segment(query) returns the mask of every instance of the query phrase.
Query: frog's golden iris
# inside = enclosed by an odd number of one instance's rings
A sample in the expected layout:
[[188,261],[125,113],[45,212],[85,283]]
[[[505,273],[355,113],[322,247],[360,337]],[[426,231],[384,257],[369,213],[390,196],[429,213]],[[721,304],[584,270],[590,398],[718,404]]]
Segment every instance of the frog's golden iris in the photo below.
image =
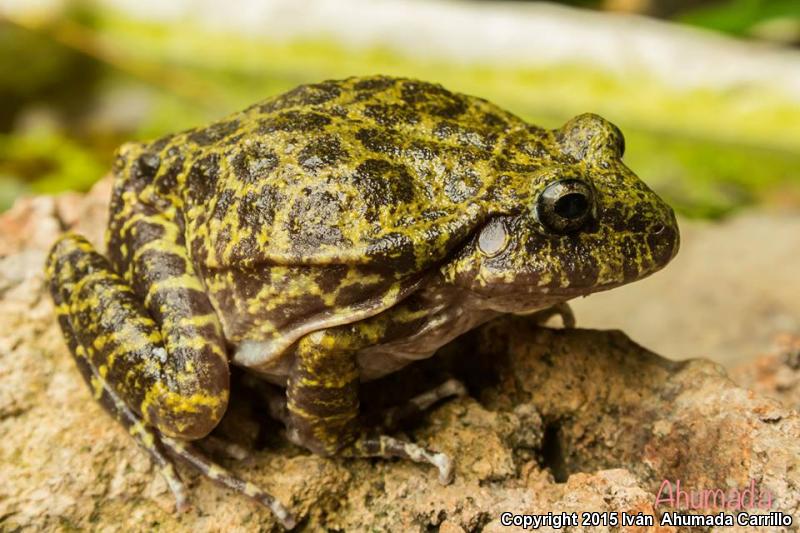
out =
[[[64,336],[94,395],[152,455],[182,506],[187,496],[168,456],[181,456],[203,473],[269,506],[287,528],[295,524],[292,514],[267,493],[207,460],[188,443],[211,432],[227,409],[230,363],[244,366],[256,376],[287,388],[284,402],[270,402],[270,411],[286,423],[290,439],[318,453],[357,456],[394,456],[435,465],[444,483],[453,477],[450,457],[363,428],[358,423],[358,382],[376,378],[433,353],[452,338],[501,313],[562,309],[565,300],[639,279],[663,267],[678,250],[678,231],[672,211],[621,162],[625,142],[618,129],[597,115],[581,115],[555,131],[536,127],[488,102],[421,81],[375,76],[302,86],[207,126],[151,142],[124,145],[118,154],[105,257],[79,236],[67,234],[55,244],[47,263],[47,276]],[[418,408],[464,389],[452,381],[416,400]]]

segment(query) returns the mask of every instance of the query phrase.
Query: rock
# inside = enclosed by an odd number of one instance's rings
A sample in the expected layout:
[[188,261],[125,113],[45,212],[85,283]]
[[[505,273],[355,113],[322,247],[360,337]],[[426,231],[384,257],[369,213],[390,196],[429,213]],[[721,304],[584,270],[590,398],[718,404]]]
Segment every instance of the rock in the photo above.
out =
[[[280,435],[280,425],[265,418],[263,409],[235,387],[231,408],[216,433],[247,448],[250,456],[241,460],[219,459],[225,466],[275,494],[301,517],[301,529],[448,531],[508,531],[500,519],[503,512],[526,514],[605,512],[651,515],[672,509],[668,503],[655,504],[662,483],[680,481],[685,489],[746,489],[750,483],[773,498],[772,509],[796,516],[800,510],[800,418],[797,413],[797,345],[743,373],[755,392],[736,385],[719,365],[703,360],[675,362],[643,349],[619,331],[557,330],[535,327],[523,318],[507,317],[484,326],[444,348],[439,356],[364,387],[363,404],[369,412],[412,395],[454,374],[467,384],[469,396],[445,402],[404,429],[407,437],[453,455],[457,462],[455,483],[442,487],[431,468],[398,461],[324,459],[289,444]],[[158,528],[169,531],[241,531],[278,529],[270,512],[183,469],[194,505],[190,511],[176,514],[168,488],[130,437],[95,403],[74,366],[57,327],[41,273],[45,252],[60,231],[77,227],[97,242],[105,224],[106,181],[89,195],[24,200],[0,218],[0,380],[0,524],[5,531],[28,527],[38,530],[84,529],[122,531]],[[670,526],[657,526],[651,527],[622,526],[615,531],[688,531]],[[578,526],[570,531],[610,531],[609,527]]]
[[750,362],[739,366],[732,370],[731,375],[735,381],[760,394],[773,397],[789,408],[800,410],[800,337],[788,334],[780,336],[776,340],[774,350],[770,353],[762,355]]

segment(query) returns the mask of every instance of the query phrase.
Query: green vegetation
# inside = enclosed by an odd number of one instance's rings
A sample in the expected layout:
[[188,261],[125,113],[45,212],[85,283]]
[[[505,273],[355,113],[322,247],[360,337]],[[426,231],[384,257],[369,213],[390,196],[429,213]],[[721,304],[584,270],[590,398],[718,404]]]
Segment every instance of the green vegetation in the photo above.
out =
[[[278,43],[187,27],[166,26],[123,19],[104,12],[63,18],[50,24],[24,28],[7,24],[0,29],[0,96],[13,95],[13,110],[3,103],[0,143],[0,210],[8,207],[13,196],[25,191],[54,192],[69,189],[85,190],[109,168],[115,146],[126,140],[150,138],[203,123],[304,82],[378,72],[411,76],[441,82],[450,88],[486,97],[543,126],[555,127],[574,114],[587,111],[600,113],[619,125],[628,139],[627,161],[649,183],[667,197],[683,214],[712,218],[760,201],[800,206],[800,107],[786,96],[762,86],[743,86],[731,91],[678,90],[646,76],[619,75],[573,64],[547,69],[522,69],[504,65],[459,64],[408,57],[386,49],[350,49],[326,40]],[[20,39],[30,40],[31,46],[19,46]]]
[[[767,24],[782,21],[782,27],[792,34],[783,33],[777,34],[773,33],[778,40],[800,42],[800,3],[796,0],[727,0],[687,10],[675,18],[680,21],[736,35],[745,36],[764,33],[767,38],[771,36],[769,30],[765,32],[761,29]],[[785,40],[782,35],[788,36]]]

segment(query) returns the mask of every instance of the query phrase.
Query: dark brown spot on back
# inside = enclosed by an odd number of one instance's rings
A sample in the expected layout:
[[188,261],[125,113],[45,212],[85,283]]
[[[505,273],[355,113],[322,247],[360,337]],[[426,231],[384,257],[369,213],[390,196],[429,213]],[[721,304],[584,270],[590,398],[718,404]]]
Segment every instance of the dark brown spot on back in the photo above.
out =
[[448,120],[438,122],[433,131],[435,137],[455,143],[459,146],[466,148],[475,148],[487,152],[492,150],[498,138],[497,133],[493,132],[489,133],[464,126]]
[[310,142],[302,149],[298,155],[298,163],[308,170],[313,171],[334,165],[347,158],[348,154],[341,146],[340,141],[335,136],[329,135],[325,135],[315,139]]
[[278,115],[266,118],[259,121],[259,133],[266,134],[278,131],[291,132],[309,132],[320,129],[330,124],[331,120],[328,116],[319,113],[313,112],[288,111]]
[[493,113],[485,113],[481,116],[481,120],[483,124],[493,129],[498,130],[502,130],[508,127],[508,122],[499,116]]
[[301,257],[311,255],[317,252],[319,247],[323,245],[342,246],[348,243],[338,225],[341,220],[341,213],[344,208],[338,198],[328,191],[305,188],[302,193],[295,198],[287,218],[286,229],[292,237],[292,251]]
[[375,92],[385,90],[394,86],[398,81],[394,78],[382,76],[378,76],[359,80],[359,81],[354,84],[354,88],[358,91],[366,91],[374,93]]
[[358,166],[352,177],[353,183],[360,192],[368,211],[365,215],[369,221],[374,221],[377,217],[380,207],[385,206],[391,206],[401,203],[414,201],[415,194],[413,181],[405,166],[393,164],[381,159],[369,159]]
[[237,211],[241,227],[250,227],[254,232],[258,233],[264,228],[270,228],[273,224],[276,211],[279,206],[285,199],[278,188],[268,185],[264,185],[259,191],[250,191],[240,200]]
[[437,148],[432,142],[414,141],[406,150],[409,156],[414,159],[429,160],[433,160],[437,155]]
[[395,104],[370,104],[365,106],[364,111],[364,115],[372,119],[381,126],[388,127],[396,127],[402,125],[416,124],[419,120],[419,115],[413,111],[411,107]]
[[407,81],[402,84],[401,98],[410,105],[423,112],[444,118],[450,118],[455,119],[465,112],[467,107],[464,97],[453,93],[436,84],[418,81]]
[[215,201],[212,210],[211,218],[219,220],[223,220],[236,200],[236,195],[234,190],[227,188],[220,192]]
[[364,147],[373,152],[383,154],[398,155],[402,144],[400,139],[393,131],[389,131],[378,129],[372,129],[362,128],[356,134],[356,138],[361,142]]
[[195,143],[200,146],[207,146],[218,142],[237,131],[239,127],[239,121],[234,119],[229,121],[215,123],[205,128],[190,131],[187,135],[188,140]]
[[341,90],[339,86],[336,82],[322,82],[315,84],[302,85],[259,106],[259,110],[263,113],[270,113],[291,107],[298,106],[311,106],[325,103],[336,98],[341,94]]
[[279,161],[277,154],[264,143],[257,142],[250,145],[244,146],[230,157],[231,166],[236,177],[248,184],[254,184],[264,179],[268,176],[278,167]]
[[196,203],[204,202],[215,192],[217,183],[219,178],[219,154],[210,154],[201,158],[194,162],[189,170],[187,178],[187,190],[190,199]]

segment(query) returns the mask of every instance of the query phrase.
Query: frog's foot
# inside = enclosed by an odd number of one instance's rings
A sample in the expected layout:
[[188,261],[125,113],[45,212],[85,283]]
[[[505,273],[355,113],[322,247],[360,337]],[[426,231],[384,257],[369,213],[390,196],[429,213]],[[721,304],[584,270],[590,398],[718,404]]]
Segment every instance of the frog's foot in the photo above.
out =
[[295,528],[296,521],[293,515],[277,500],[271,495],[252,483],[240,479],[222,467],[209,460],[187,443],[158,434],[144,424],[109,390],[105,390],[103,400],[104,405],[114,405],[110,410],[129,431],[152,458],[175,498],[177,511],[187,511],[190,506],[185,487],[170,459],[165,456],[165,452],[183,460],[202,475],[234,491],[247,496],[270,509],[281,524],[288,530]]
[[457,379],[451,378],[432,389],[418,395],[412,398],[404,404],[387,409],[380,414],[379,427],[384,431],[391,431],[397,428],[402,422],[419,414],[427,410],[432,406],[442,400],[453,397],[461,397],[466,396],[467,390],[464,384]]
[[454,465],[452,460],[448,455],[430,450],[416,444],[385,435],[362,435],[355,443],[341,451],[340,455],[347,457],[364,457],[399,458],[413,461],[419,463],[426,463],[436,467],[439,472],[439,481],[443,486],[452,483],[454,476]]
[[569,329],[574,328],[576,324],[575,316],[571,308],[567,302],[561,302],[550,307],[527,315],[532,318],[535,323],[540,324],[546,323],[552,316],[560,316],[564,328]]
[[296,519],[277,499],[251,482],[244,481],[224,468],[208,459],[196,450],[191,444],[165,436],[159,436],[164,445],[172,454],[188,463],[191,467],[210,479],[234,491],[247,496],[270,509],[284,528],[291,531],[296,525]]
[[[160,436],[140,420],[115,393],[110,387],[105,384],[100,390],[100,402],[113,417],[125,427],[138,443],[148,454],[164,479],[175,499],[177,510],[183,512],[190,508],[189,500],[185,486],[174,466],[172,460],[165,455],[170,449],[164,446]],[[99,374],[93,376],[94,370],[90,365],[81,364],[79,359],[79,367],[83,374],[93,377],[93,382],[98,383]]]
[[[218,483],[248,497],[269,508],[284,527],[289,530],[295,527],[296,521],[293,515],[277,500],[273,496],[251,483],[238,478],[227,470],[209,460],[196,450],[191,444],[159,434],[142,422],[140,418],[128,408],[109,385],[103,381],[90,364],[86,365],[86,360],[78,359],[80,370],[90,377],[92,382],[99,386],[101,393],[100,400],[103,405],[130,433],[151,457],[175,498],[177,511],[187,511],[190,506],[185,486],[177,472],[172,461],[167,454],[183,460],[201,474]],[[215,437],[210,437],[213,442],[216,438],[222,445],[229,444]]]
[[[352,447],[343,451],[344,455],[364,457],[382,457],[386,458],[397,457],[420,463],[426,463],[435,466],[439,472],[439,481],[444,485],[450,484],[453,480],[454,472],[453,462],[450,457],[443,453],[435,452],[415,444],[385,435],[364,435],[356,441]],[[394,429],[404,421],[425,411],[441,400],[453,397],[461,397],[467,395],[467,389],[461,381],[451,378],[436,387],[414,397],[402,405],[390,408],[381,413],[381,419],[378,427],[380,431],[390,431]]]

